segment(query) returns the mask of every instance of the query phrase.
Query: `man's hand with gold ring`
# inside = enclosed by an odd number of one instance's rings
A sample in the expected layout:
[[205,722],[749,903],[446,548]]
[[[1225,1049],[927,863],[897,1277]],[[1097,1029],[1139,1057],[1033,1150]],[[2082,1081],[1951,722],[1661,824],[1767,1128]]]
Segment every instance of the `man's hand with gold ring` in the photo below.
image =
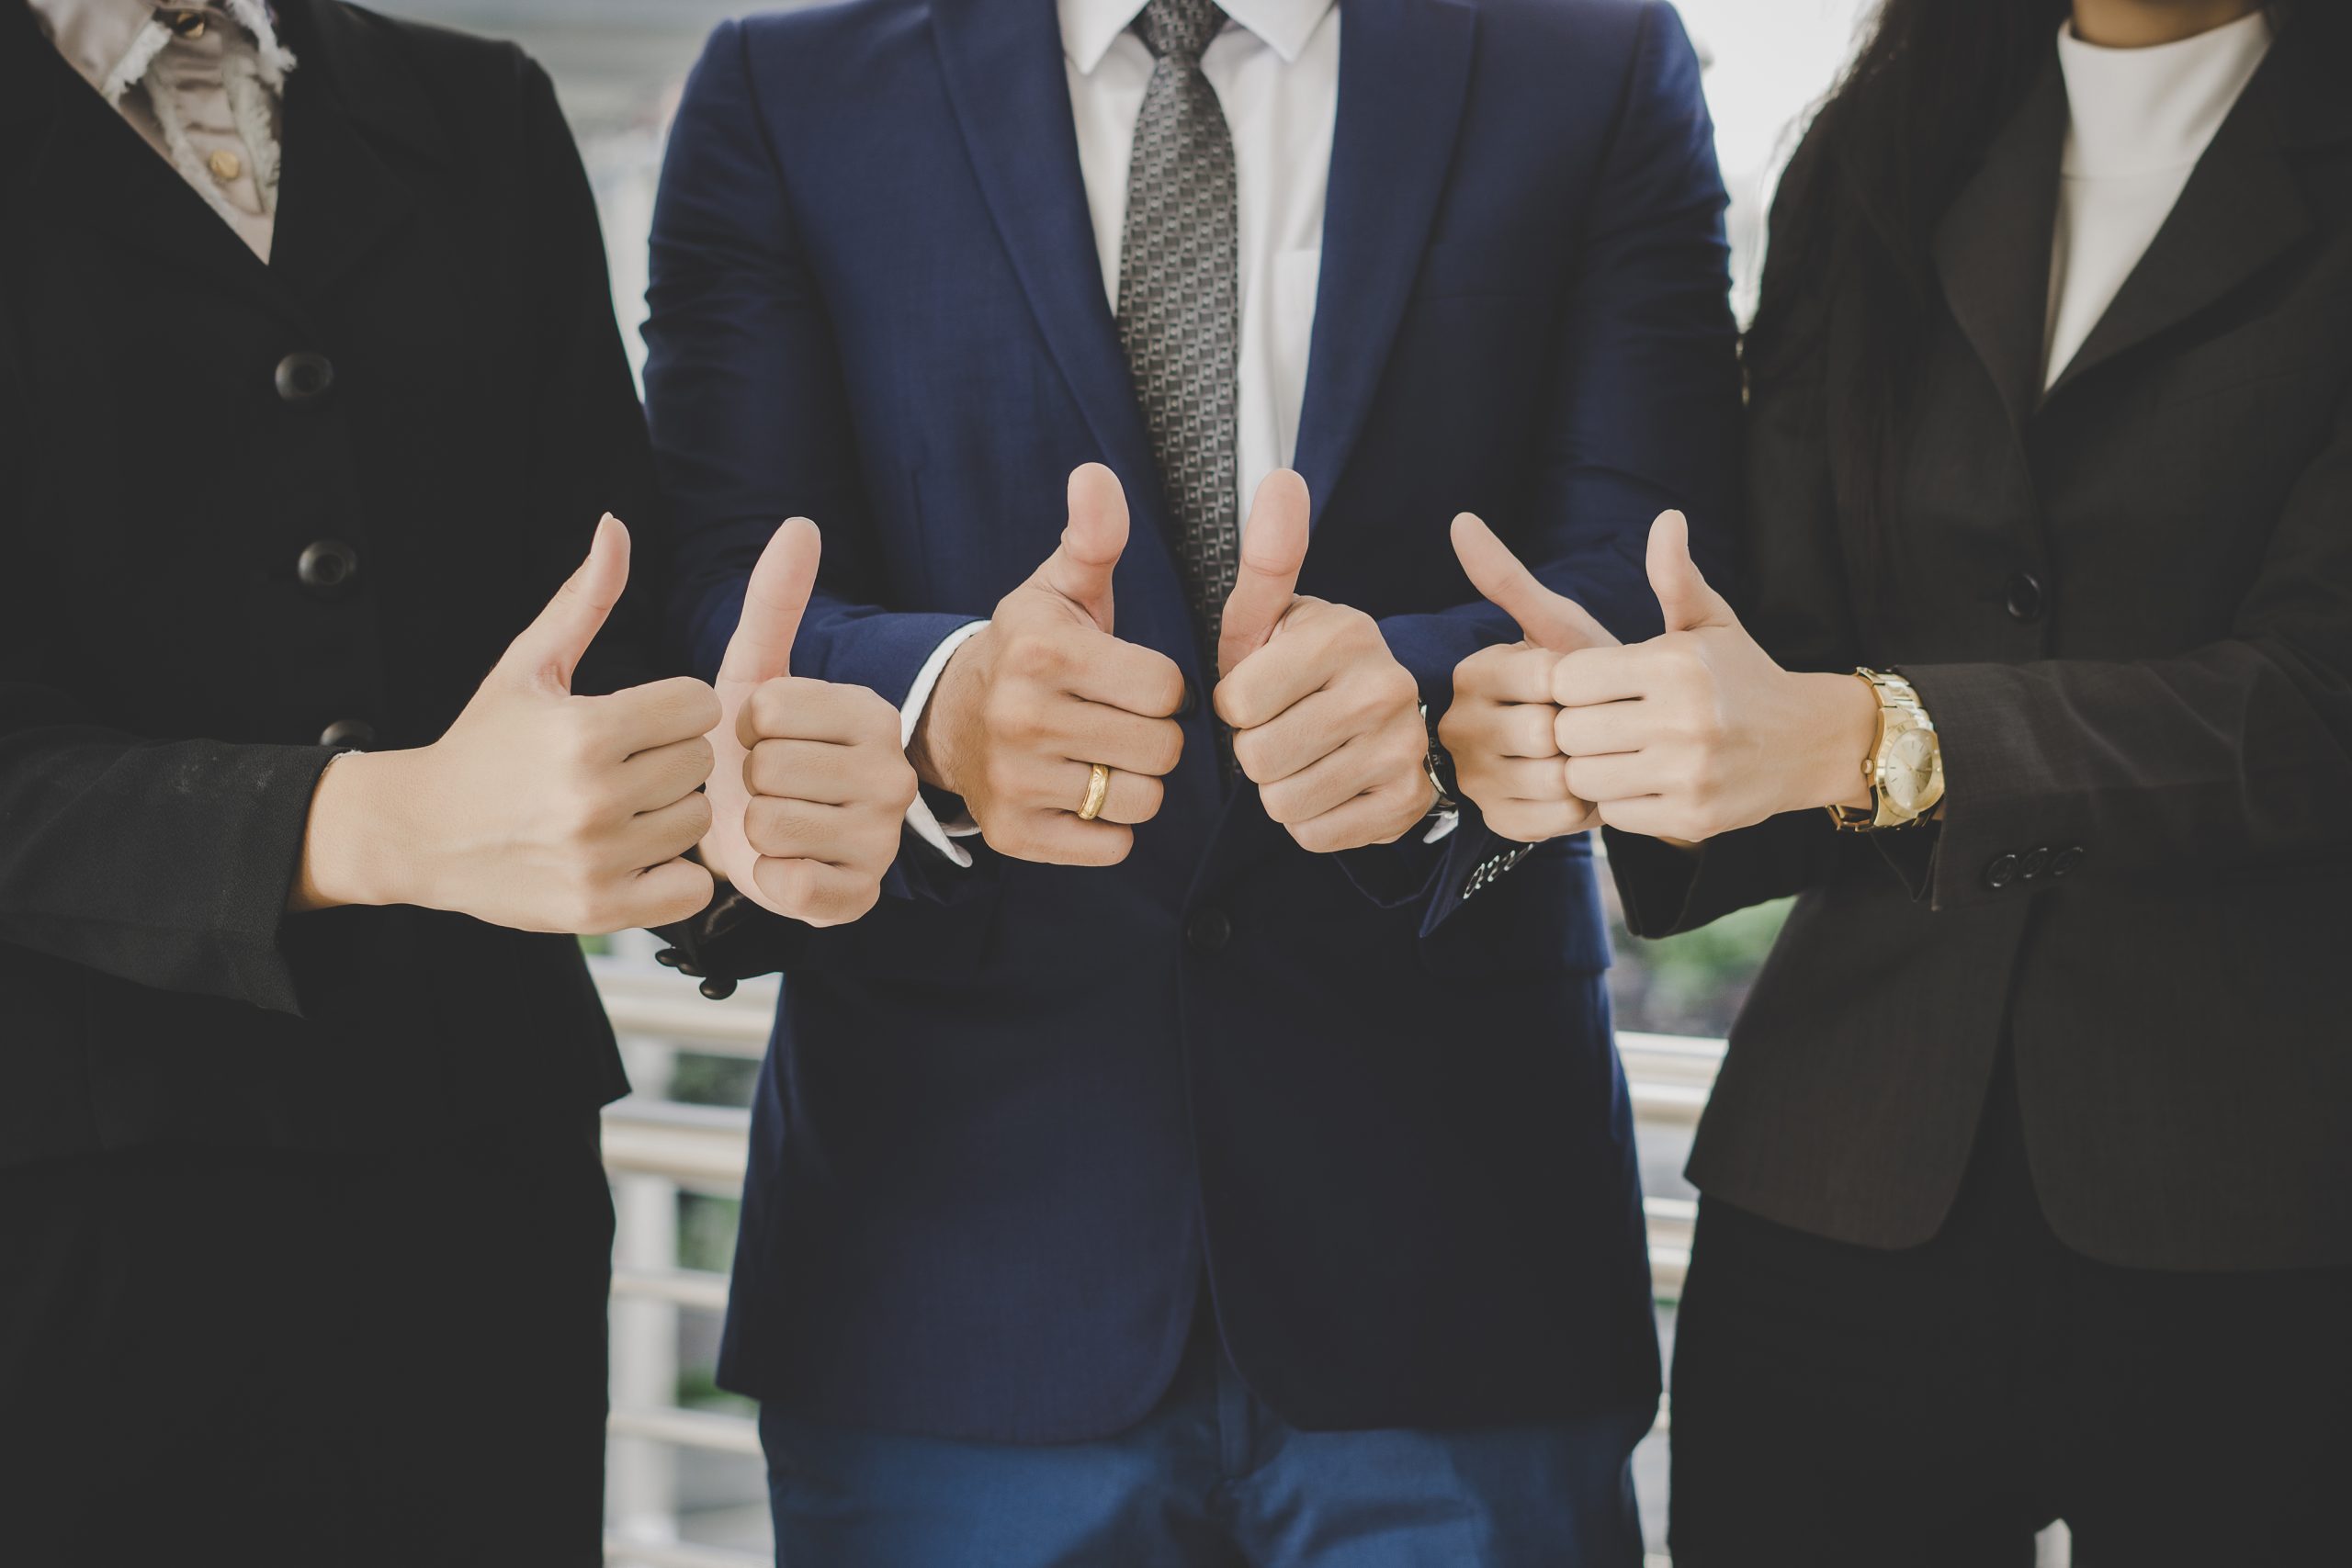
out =
[[1057,864],[1107,865],[1122,862],[1132,849],[1134,826],[1152,818],[1163,802],[1163,778],[1177,766],[1184,738],[1175,716],[1185,700],[1185,680],[1174,661],[1155,650],[1121,640],[1114,634],[1112,577],[1126,541],[1129,519],[1117,479],[1101,465],[1086,465],[1070,476],[1068,525],[1060,546],[1034,575],[1000,603],[989,623],[954,652],[917,723],[908,755],[924,782],[960,797],[989,846],[1010,858]]

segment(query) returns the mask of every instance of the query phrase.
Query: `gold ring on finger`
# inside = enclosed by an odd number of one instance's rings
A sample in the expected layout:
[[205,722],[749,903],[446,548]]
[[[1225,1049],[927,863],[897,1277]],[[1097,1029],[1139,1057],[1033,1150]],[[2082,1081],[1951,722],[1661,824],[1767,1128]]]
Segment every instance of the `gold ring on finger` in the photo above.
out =
[[1113,771],[1108,765],[1097,762],[1092,764],[1085,798],[1078,813],[1079,820],[1094,821],[1099,816],[1106,801]]

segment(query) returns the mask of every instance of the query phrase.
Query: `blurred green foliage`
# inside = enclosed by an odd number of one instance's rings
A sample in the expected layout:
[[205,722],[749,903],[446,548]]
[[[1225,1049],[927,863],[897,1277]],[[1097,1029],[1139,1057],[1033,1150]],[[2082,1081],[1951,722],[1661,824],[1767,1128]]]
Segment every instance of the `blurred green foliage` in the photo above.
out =
[[1628,1031],[1722,1037],[1726,1034],[1794,900],[1781,900],[1739,910],[1697,931],[1654,942],[1634,938],[1625,929],[1613,887],[1604,871],[1602,881],[1616,958],[1611,979],[1616,1026]]

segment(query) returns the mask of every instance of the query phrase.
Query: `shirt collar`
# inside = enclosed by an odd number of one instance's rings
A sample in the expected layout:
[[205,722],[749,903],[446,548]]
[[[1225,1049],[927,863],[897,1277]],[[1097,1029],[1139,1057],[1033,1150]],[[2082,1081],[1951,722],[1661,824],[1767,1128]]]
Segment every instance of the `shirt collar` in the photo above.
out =
[[63,59],[96,89],[102,87],[128,55],[155,12],[153,0],[29,0],[30,9]]
[[[1145,8],[1145,0],[1057,0],[1066,55],[1082,74],[1091,75],[1120,35],[1127,29]],[[1229,18],[1272,48],[1285,63],[1294,62],[1336,0],[1219,0]]]
[[[144,73],[144,58],[131,64],[134,49],[152,56],[155,46],[141,39],[158,9],[154,0],[28,0],[32,11],[57,51],[78,73],[104,95],[115,82],[127,85]],[[267,6],[259,0],[214,0],[214,9],[224,12],[253,39],[274,73],[291,69],[294,61],[277,41]]]

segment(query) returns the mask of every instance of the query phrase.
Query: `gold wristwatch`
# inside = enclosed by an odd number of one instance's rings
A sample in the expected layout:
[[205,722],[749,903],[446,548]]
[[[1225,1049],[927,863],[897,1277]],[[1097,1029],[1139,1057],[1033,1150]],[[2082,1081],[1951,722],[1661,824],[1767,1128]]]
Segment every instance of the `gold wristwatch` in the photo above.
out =
[[1944,795],[1945,784],[1939,741],[1933,723],[1911,683],[1902,677],[1861,668],[1854,675],[1870,685],[1880,705],[1877,741],[1860,764],[1873,800],[1868,808],[1834,805],[1826,807],[1839,829],[1862,832],[1908,827],[1928,818]]

